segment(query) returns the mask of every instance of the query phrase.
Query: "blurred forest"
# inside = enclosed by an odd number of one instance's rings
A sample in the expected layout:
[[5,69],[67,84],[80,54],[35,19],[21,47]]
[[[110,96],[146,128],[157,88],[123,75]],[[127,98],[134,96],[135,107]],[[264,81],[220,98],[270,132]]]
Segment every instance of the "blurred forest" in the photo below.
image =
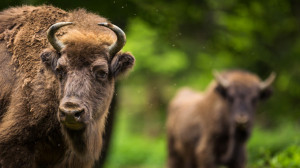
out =
[[300,0],[252,0],[248,1],[238,0],[160,0],[111,0],[107,1],[95,0],[82,1],[78,0],[0,0],[0,10],[13,6],[25,4],[35,5],[50,4],[68,10],[79,8],[83,8],[108,18],[115,24],[121,27],[127,33],[127,44],[123,50],[132,52],[136,59],[136,66],[132,72],[118,83],[116,94],[118,99],[116,108],[117,112],[109,154],[105,164],[105,168],[158,168],[165,167],[166,158],[165,123],[167,104],[181,86],[188,86],[198,90],[204,90],[213,78],[212,74],[213,70],[221,71],[227,69],[244,69],[256,73],[264,80],[272,72],[276,72],[277,78],[273,85],[274,92],[272,98],[261,103],[256,115],[256,125],[248,145],[248,167],[255,168],[293,168],[300,167],[300,102],[300,32]]

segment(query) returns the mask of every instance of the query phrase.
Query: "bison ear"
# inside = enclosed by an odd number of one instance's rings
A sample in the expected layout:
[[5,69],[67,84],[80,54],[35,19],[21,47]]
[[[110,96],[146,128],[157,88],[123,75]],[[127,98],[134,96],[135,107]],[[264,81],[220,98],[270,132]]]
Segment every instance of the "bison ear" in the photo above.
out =
[[269,98],[272,94],[273,93],[273,89],[271,87],[267,87],[269,88],[266,88],[260,91],[260,95],[259,95],[261,100],[265,100]]
[[274,72],[272,72],[268,78],[264,81],[260,83],[259,87],[260,91],[260,99],[265,99],[269,98],[272,94],[272,86],[271,86],[274,81],[276,77],[276,73]]
[[219,84],[218,83],[215,89],[216,92],[224,98],[228,97],[227,96],[227,89],[221,85]]
[[54,70],[52,69],[54,69],[56,65],[55,65],[57,61],[58,57],[58,55],[56,51],[50,49],[46,49],[42,51],[40,55],[40,58],[42,62],[45,66],[48,69]]
[[115,77],[117,77],[124,74],[130,70],[133,66],[135,62],[135,59],[133,55],[127,52],[126,53],[122,53],[118,52],[120,53],[116,54],[111,63],[111,67],[112,75]]

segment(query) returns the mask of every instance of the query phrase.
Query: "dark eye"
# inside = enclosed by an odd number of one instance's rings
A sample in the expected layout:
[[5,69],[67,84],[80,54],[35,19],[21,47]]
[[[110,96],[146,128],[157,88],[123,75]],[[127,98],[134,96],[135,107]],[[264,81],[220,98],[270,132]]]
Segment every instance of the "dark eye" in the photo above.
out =
[[65,71],[63,67],[59,65],[57,65],[55,69],[55,71],[59,79],[62,80],[63,77],[65,73]]
[[258,98],[256,96],[254,99],[253,97],[251,101],[253,105],[257,104],[258,100]]
[[227,95],[227,100],[231,103],[235,102],[234,101],[234,100],[233,96],[231,96]]
[[103,70],[99,70],[95,72],[95,78],[99,80],[102,80],[106,78],[107,76],[107,72]]
[[62,73],[63,72],[63,68],[61,66],[57,66],[55,69],[56,72],[58,73]]

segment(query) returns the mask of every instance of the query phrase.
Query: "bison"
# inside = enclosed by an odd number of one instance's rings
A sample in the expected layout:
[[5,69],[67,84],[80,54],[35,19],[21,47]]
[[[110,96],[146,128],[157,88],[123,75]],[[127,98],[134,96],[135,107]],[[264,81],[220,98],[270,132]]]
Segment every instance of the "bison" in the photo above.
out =
[[275,78],[275,74],[273,72],[266,81],[262,81],[255,75],[246,71],[236,70],[220,73],[214,72],[215,79],[204,93],[200,93],[186,88],[181,89],[170,103],[168,111],[167,126],[168,150],[168,168],[190,168],[194,167],[201,168],[214,168],[220,165],[224,165],[230,168],[245,168],[246,156],[245,144],[250,135],[253,124],[253,117],[258,101],[267,98],[271,95],[271,85]]
[[102,136],[109,108],[114,91],[115,80],[133,67],[135,59],[130,53],[120,51],[125,44],[126,38],[124,32],[118,27],[110,23],[107,19],[82,9],[67,11],[51,6],[45,5],[41,6],[26,6],[11,8],[0,12],[0,168],[14,168],[18,167],[27,168],[49,167],[66,168],[90,168],[99,157],[102,146]]

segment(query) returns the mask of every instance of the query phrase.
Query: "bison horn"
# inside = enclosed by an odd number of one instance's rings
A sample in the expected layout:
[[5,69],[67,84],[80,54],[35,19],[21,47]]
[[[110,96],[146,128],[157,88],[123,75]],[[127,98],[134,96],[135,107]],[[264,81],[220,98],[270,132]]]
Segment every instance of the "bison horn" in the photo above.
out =
[[229,87],[229,83],[228,80],[225,79],[219,72],[215,71],[213,71],[213,74],[215,78],[219,85],[220,85],[224,88],[228,88]]
[[113,44],[110,46],[109,47],[109,53],[112,57],[113,56],[122,49],[126,42],[126,36],[124,32],[117,26],[113,24],[109,23],[99,23],[98,25],[107,27],[107,28],[111,29],[115,33],[117,37],[117,41]]
[[269,87],[274,81],[276,77],[276,73],[272,72],[270,75],[265,81],[261,82],[259,86],[261,90],[263,90]]
[[71,22],[58,22],[60,23],[56,23],[51,26],[50,27],[47,31],[47,36],[48,40],[55,50],[59,52],[65,47],[63,43],[56,38],[55,34],[60,28],[65,26],[67,25],[74,24]]

